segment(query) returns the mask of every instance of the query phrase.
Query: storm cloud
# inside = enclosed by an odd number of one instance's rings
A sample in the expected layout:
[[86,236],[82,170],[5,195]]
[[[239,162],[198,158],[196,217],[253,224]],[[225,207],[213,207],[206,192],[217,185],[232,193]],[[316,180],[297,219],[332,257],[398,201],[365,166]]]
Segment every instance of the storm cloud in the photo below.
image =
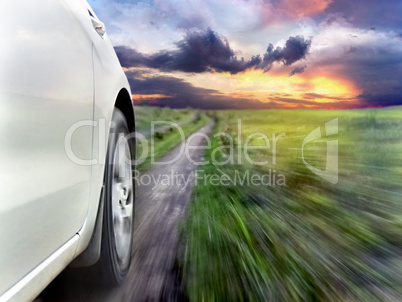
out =
[[307,67],[307,65],[305,65],[303,66],[294,68],[290,73],[289,76],[292,76],[296,74],[300,74],[304,72],[304,71]]
[[123,67],[145,67],[157,69],[164,71],[180,71],[192,73],[213,72],[228,72],[234,74],[245,71],[248,69],[261,69],[268,71],[274,62],[281,62],[285,65],[290,65],[299,60],[305,58],[308,52],[311,42],[310,40],[305,40],[303,36],[289,37],[284,48],[278,47],[273,50],[273,45],[269,44],[267,51],[263,56],[257,55],[248,60],[242,58],[238,58],[226,39],[210,29],[203,32],[195,32],[189,33],[180,41],[176,43],[177,49],[169,51],[165,50],[149,55],[141,53],[134,49],[124,46],[114,47]]
[[310,48],[311,44],[311,40],[305,40],[303,36],[298,36],[294,37],[290,37],[286,42],[285,47],[277,47],[275,50],[273,45],[269,44],[266,54],[264,56],[262,66],[266,70],[270,68],[274,62],[283,62],[284,65],[290,65],[301,59],[305,58]]
[[402,2],[394,0],[383,0],[379,2],[376,0],[338,0],[336,1],[332,1],[328,7],[317,19],[324,19],[329,16],[338,15],[343,16],[349,22],[358,27],[369,29],[375,28],[375,30],[388,30],[402,27],[402,20],[401,16],[402,6]]
[[[374,43],[370,44],[364,40],[370,41],[373,34],[369,33],[359,33],[359,40],[363,42],[356,41],[354,45],[342,45],[340,40],[337,42],[340,46],[337,54],[334,49],[329,49],[327,53],[321,52],[318,60],[311,60],[309,63],[309,69],[305,72],[308,74],[331,72],[339,72],[343,78],[350,80],[360,91],[358,97],[359,103],[366,107],[378,107],[402,105],[402,92],[401,88],[402,68],[402,52],[400,51],[401,43],[391,32],[388,38],[384,35]],[[357,49],[357,51],[345,53],[342,49]]]

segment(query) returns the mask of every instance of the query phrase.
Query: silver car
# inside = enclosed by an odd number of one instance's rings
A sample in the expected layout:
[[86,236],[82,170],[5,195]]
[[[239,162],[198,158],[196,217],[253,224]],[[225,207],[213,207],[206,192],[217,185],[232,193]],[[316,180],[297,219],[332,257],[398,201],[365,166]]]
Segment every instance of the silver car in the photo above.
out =
[[129,85],[103,25],[85,0],[2,0],[0,6],[0,301],[24,301],[34,299],[67,265],[82,266],[94,265],[95,276],[103,283],[118,284],[122,282],[129,268],[132,241],[134,198],[132,175],[132,161],[134,154],[134,145],[127,137],[135,129],[134,114]]

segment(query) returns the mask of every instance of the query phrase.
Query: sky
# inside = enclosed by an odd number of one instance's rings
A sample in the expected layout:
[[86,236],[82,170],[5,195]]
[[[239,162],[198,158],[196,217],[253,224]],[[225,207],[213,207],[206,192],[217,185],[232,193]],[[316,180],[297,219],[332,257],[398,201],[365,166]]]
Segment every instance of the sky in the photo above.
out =
[[88,0],[99,19],[103,22],[131,86],[134,104],[145,104],[175,108],[228,109],[311,108],[340,109],[380,107],[402,105],[402,1],[396,0],[298,0],[144,0],[140,1],[118,0]]

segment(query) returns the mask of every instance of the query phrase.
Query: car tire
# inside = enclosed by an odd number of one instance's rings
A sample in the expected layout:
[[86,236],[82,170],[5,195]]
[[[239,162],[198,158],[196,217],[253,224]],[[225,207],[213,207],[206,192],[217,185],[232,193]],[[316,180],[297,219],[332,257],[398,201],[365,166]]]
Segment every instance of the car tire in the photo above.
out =
[[133,235],[134,207],[135,195],[132,174],[133,167],[131,158],[134,153],[133,148],[126,138],[129,133],[127,123],[123,114],[119,109],[115,108],[112,119],[110,132],[109,136],[104,181],[104,204],[102,234],[101,251],[99,260],[95,266],[95,276],[102,285],[111,286],[115,286],[121,284],[127,275],[131,260],[131,256]]

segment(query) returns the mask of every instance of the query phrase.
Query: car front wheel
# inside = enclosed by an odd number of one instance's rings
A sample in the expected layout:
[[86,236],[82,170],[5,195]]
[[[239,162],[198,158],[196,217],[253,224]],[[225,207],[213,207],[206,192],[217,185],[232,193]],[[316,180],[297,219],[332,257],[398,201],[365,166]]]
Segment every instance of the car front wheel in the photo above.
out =
[[129,133],[127,123],[123,114],[119,109],[115,108],[112,119],[109,137],[105,170],[104,185],[104,206],[102,234],[101,253],[100,258],[97,264],[99,274],[97,277],[103,285],[113,286],[122,283],[128,271],[131,259],[131,252],[133,235],[134,201],[134,189],[132,177],[132,168],[131,155],[133,154],[131,145],[126,138]]

